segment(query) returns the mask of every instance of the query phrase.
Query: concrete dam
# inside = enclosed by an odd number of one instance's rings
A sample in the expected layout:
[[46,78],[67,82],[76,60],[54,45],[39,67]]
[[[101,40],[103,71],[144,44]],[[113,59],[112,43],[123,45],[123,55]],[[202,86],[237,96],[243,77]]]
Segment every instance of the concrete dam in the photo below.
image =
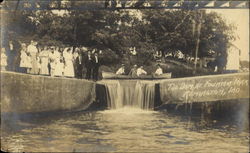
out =
[[2,113],[25,113],[63,111],[74,111],[85,110],[93,103],[97,102],[102,104],[111,109],[115,109],[128,106],[131,107],[151,110],[160,105],[169,104],[174,104],[200,102],[209,102],[222,100],[245,99],[249,99],[249,73],[239,73],[216,75],[203,76],[180,78],[157,80],[103,80],[95,82],[85,80],[69,78],[62,78],[43,76],[16,73],[14,72],[3,72],[1,74],[1,107]]

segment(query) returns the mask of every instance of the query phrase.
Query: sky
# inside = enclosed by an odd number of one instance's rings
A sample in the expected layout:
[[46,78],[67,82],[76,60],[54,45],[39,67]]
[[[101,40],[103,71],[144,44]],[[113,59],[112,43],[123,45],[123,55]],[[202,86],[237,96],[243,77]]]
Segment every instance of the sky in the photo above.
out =
[[210,9],[212,10],[208,10],[208,12],[216,12],[220,14],[225,19],[227,23],[232,23],[238,28],[235,30],[235,34],[239,37],[234,41],[232,42],[234,45],[238,47],[241,51],[240,60],[244,60],[249,61],[249,9]]

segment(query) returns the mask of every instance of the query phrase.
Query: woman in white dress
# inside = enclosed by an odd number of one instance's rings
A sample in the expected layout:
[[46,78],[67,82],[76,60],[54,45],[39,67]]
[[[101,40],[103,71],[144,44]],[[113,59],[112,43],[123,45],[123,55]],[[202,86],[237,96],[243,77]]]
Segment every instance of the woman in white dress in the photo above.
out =
[[31,74],[38,74],[39,72],[38,66],[37,63],[37,58],[38,50],[36,46],[37,44],[37,42],[31,41],[31,43],[27,48],[27,52],[29,53],[31,60],[31,65],[32,67],[30,71]]
[[39,53],[40,63],[40,74],[43,75],[49,75],[48,65],[49,63],[49,54],[48,47],[46,47]]
[[64,63],[63,58],[64,57],[60,56],[59,61],[57,61],[55,68],[55,76],[61,77],[62,75],[63,77],[64,69]]
[[27,73],[30,73],[32,68],[32,61],[31,56],[30,56],[26,53],[27,54],[26,61]]
[[28,56],[26,52],[27,50],[26,46],[23,42],[21,45],[20,63],[20,65],[19,65],[22,70],[21,71],[25,73],[27,73],[27,69],[28,61],[27,60]]
[[7,62],[7,57],[5,53],[5,48],[2,48],[1,51],[1,70],[4,71],[6,70]]
[[23,43],[21,47],[22,47],[21,52],[20,59],[21,57],[20,63],[20,67],[24,70],[21,72],[28,73],[29,73],[32,67],[31,57],[27,54],[27,49],[26,44]]
[[74,77],[74,73],[75,75],[74,71],[73,62],[73,58],[72,49],[70,48],[65,48],[63,56],[65,61],[65,65],[64,74],[65,77]]

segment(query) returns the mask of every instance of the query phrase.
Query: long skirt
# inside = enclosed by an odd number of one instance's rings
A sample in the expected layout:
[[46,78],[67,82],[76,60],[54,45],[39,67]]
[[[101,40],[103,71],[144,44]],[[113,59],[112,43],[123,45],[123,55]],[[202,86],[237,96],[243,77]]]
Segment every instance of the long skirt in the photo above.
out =
[[1,70],[4,71],[6,70],[7,62],[7,56],[2,56],[1,59],[1,65],[0,63],[1,67]]
[[50,62],[50,75],[53,76],[54,76],[55,69],[56,65],[56,62],[54,61],[52,62]]
[[73,62],[70,60],[66,60],[66,62],[64,72],[64,76],[69,77],[74,77],[74,71]]
[[54,74],[56,76],[63,76],[64,68],[64,64],[59,62],[59,63],[56,64]]
[[41,63],[40,74],[43,75],[49,75],[48,64],[48,58],[43,57],[42,59],[41,57]]
[[6,56],[2,56],[1,59],[1,66],[5,66],[3,67],[7,66],[7,57]]
[[36,54],[37,53],[32,53],[31,56],[31,65],[32,65],[30,73],[33,74],[38,74],[39,70],[37,62],[38,63],[37,61]]

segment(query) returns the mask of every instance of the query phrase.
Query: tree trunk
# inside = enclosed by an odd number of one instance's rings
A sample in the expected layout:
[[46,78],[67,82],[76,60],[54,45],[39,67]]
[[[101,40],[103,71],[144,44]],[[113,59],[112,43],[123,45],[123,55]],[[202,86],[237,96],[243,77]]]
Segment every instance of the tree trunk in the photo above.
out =
[[197,64],[197,60],[199,48],[200,40],[200,35],[201,27],[202,21],[201,23],[202,17],[202,12],[197,12],[200,13],[196,15],[199,15],[197,29],[197,38],[195,50],[194,65],[194,69],[193,74],[196,74]]

